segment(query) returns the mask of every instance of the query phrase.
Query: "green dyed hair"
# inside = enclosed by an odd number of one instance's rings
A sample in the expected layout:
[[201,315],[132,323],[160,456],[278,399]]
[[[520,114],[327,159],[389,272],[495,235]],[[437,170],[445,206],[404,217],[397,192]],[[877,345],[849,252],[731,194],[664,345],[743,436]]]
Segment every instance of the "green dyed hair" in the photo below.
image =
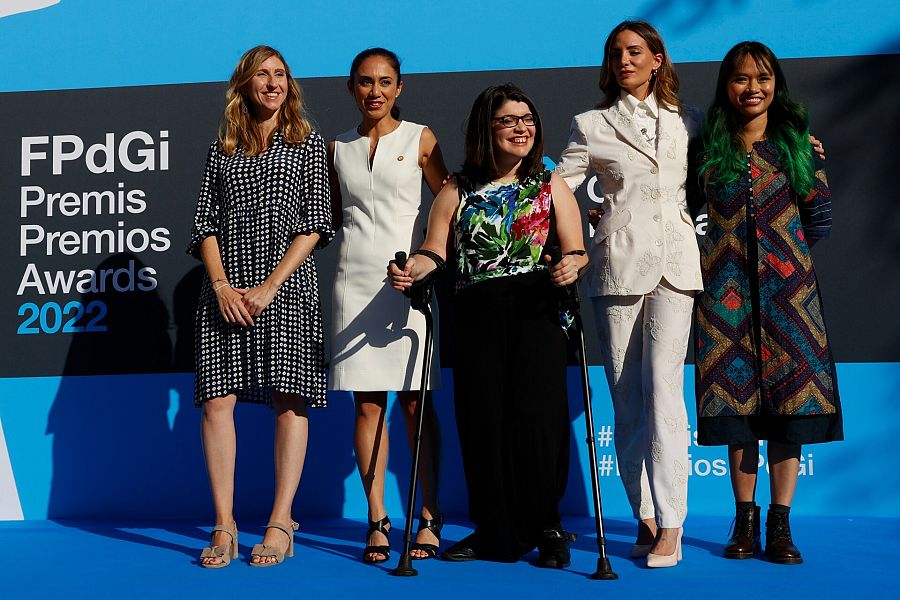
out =
[[746,164],[745,159],[746,151],[739,135],[742,126],[738,114],[728,99],[727,89],[730,77],[747,56],[752,57],[759,70],[774,75],[775,94],[768,111],[766,137],[777,149],[782,166],[795,192],[805,196],[814,185],[814,168],[809,134],[807,113],[804,107],[790,98],[787,83],[777,58],[766,45],[754,41],[743,41],[734,46],[723,59],[719,70],[714,101],[708,110],[703,132],[704,151],[705,155],[700,171],[707,183],[729,184],[745,174]]

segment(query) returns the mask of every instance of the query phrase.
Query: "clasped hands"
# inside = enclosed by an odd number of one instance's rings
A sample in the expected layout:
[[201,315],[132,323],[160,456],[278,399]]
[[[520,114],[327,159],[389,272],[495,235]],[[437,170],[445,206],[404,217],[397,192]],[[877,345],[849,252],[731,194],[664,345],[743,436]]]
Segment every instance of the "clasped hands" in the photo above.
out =
[[263,311],[273,300],[278,290],[277,286],[265,282],[258,286],[250,288],[239,288],[225,285],[215,290],[216,296],[223,319],[230,324],[235,324],[245,327],[254,326],[254,317],[259,317]]

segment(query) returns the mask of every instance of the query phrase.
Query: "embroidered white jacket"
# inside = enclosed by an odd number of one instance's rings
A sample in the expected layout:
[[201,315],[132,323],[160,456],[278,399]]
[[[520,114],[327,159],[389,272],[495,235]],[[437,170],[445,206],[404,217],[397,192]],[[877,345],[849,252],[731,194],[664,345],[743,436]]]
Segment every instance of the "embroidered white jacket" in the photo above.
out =
[[573,191],[579,187],[590,173],[596,174],[605,212],[597,227],[589,250],[590,266],[587,281],[590,296],[623,295],[642,295],[654,290],[663,277],[675,288],[686,291],[702,289],[698,246],[693,223],[687,211],[685,188],[689,139],[698,135],[703,113],[696,109],[684,108],[682,114],[663,105],[658,106],[658,142],[655,147],[635,125],[625,101],[621,98],[609,108],[588,111],[574,117],[568,144],[556,169]]

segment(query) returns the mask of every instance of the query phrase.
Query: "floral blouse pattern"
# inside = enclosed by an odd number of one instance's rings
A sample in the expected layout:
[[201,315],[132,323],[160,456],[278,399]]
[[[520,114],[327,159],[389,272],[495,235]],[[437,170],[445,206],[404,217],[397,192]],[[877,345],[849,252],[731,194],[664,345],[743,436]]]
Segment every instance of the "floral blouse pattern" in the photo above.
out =
[[460,203],[457,210],[454,229],[457,254],[457,290],[490,278],[519,274],[547,268],[542,259],[543,249],[550,232],[552,198],[551,191],[551,172],[546,170],[524,180],[504,184],[492,182],[473,189],[460,180]]

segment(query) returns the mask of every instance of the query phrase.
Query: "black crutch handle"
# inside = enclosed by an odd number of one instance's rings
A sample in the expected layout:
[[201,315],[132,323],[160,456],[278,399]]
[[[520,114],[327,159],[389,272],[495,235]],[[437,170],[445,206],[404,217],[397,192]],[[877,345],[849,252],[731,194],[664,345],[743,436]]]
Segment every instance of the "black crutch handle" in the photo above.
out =
[[[421,312],[430,304],[432,296],[432,281],[433,277],[431,275],[417,282],[413,282],[413,284],[402,292],[406,297],[410,299],[412,308]],[[399,269],[403,270],[406,266],[408,255],[403,251],[397,251],[394,256],[394,261]]]
[[551,265],[555,265],[562,260],[562,255],[560,246],[556,245],[552,245],[545,248],[545,253],[551,257]]

